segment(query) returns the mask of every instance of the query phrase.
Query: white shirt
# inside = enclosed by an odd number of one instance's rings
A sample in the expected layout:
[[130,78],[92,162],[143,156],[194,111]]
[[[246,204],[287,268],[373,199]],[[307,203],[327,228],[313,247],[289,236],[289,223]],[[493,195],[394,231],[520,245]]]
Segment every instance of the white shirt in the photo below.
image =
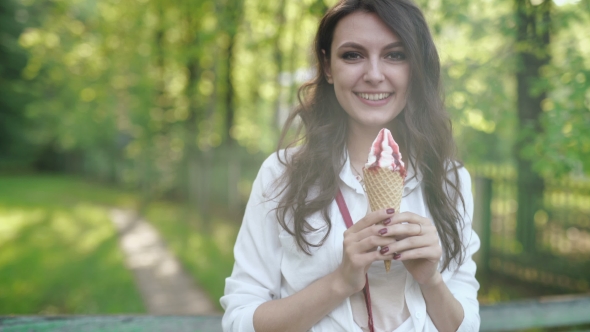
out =
[[[225,311],[222,321],[223,331],[255,331],[253,325],[253,315],[258,306],[265,302],[289,296],[301,290],[316,280],[334,271],[341,264],[343,236],[346,227],[335,200],[329,205],[329,215],[332,222],[332,228],[323,245],[319,248],[311,247],[312,256],[308,255],[299,249],[293,236],[287,233],[278,223],[274,209],[281,198],[276,196],[277,185],[274,181],[282,175],[284,167],[278,160],[276,154],[272,154],[263,164],[254,183],[234,249],[235,262],[232,275],[226,279],[225,294],[220,301]],[[461,183],[461,191],[466,203],[462,241],[466,249],[465,261],[460,267],[451,262],[451,269],[441,272],[444,282],[464,309],[464,320],[457,331],[478,331],[480,322],[477,292],[479,285],[475,278],[476,266],[471,257],[479,247],[479,239],[472,229],[473,201],[471,191],[471,179],[466,169],[461,168],[459,172]],[[426,305],[418,283],[407,272],[405,286],[405,299],[410,317],[400,328],[406,329],[409,323],[414,331],[437,331],[426,311]],[[353,221],[357,221],[366,215],[367,207],[363,189],[352,174],[348,158],[339,176],[342,182],[340,188],[346,201]],[[309,330],[314,332],[349,331],[362,332],[360,328],[354,321],[350,300],[348,298]],[[410,211],[422,216],[432,219],[423,197],[420,175],[413,177],[409,169],[400,211]],[[317,230],[307,235],[308,242],[318,243],[326,233],[327,228],[320,211],[305,219]],[[459,211],[464,211],[460,204]]]
[[[410,315],[405,302],[405,288],[407,276],[407,270],[401,261],[392,260],[390,272],[386,272],[383,261],[376,261],[372,263],[368,271],[369,284],[374,331],[377,332],[389,332],[394,331],[398,332],[413,331],[413,329],[400,329],[405,321],[409,321],[407,325],[411,322]],[[351,296],[350,301],[354,319],[356,324],[359,325],[364,332],[369,332],[368,321],[368,316],[365,299],[362,291]]]

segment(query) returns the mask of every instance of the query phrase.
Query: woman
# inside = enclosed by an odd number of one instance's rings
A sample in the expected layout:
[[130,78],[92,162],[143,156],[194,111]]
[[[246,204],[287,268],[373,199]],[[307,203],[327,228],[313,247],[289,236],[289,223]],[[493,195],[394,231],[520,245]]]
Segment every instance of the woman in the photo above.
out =
[[[456,160],[450,122],[440,96],[440,65],[437,53],[422,13],[410,0],[342,0],[323,17],[314,43],[318,68],[317,77],[300,89],[300,105],[287,122],[281,142],[294,119],[300,116],[305,130],[304,136],[266,159],[256,179],[234,250],[236,261],[232,275],[226,281],[225,295],[220,300],[224,308],[223,329],[227,331],[478,331],[479,321],[475,265],[471,257],[479,246],[479,239],[471,229],[472,205],[469,174]],[[362,169],[373,141],[380,129],[390,128],[409,167],[400,211],[387,209],[370,212],[362,183]],[[354,224],[347,230],[342,211],[334,199],[341,192]],[[386,274],[382,261],[393,259],[392,270]]]

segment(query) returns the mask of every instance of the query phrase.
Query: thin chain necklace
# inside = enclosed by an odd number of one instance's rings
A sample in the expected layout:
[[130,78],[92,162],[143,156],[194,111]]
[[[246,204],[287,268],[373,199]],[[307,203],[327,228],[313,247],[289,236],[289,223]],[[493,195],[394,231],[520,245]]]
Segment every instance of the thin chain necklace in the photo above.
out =
[[356,179],[358,180],[362,187],[365,192],[366,192],[366,188],[365,185],[364,180],[361,174],[354,166],[351,161],[351,163],[350,164],[352,168],[357,174],[356,176],[355,174]]

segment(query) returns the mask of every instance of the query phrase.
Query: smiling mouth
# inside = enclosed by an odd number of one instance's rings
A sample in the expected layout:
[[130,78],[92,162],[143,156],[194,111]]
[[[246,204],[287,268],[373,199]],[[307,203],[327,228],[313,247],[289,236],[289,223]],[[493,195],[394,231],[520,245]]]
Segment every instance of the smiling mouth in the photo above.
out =
[[354,93],[358,96],[363,99],[369,100],[372,101],[377,101],[385,99],[394,94],[392,93],[379,93],[375,94],[361,93]]

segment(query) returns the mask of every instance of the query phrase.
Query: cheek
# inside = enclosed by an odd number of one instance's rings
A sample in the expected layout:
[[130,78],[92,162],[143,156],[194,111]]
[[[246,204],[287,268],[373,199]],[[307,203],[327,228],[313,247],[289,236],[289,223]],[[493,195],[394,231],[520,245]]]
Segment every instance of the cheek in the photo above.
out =
[[334,87],[337,91],[340,88],[345,87],[347,84],[346,77],[339,68],[333,68],[333,81]]
[[339,87],[344,87],[349,88],[355,85],[362,76],[362,66],[358,65],[343,64],[338,62],[333,63],[331,67],[332,75],[335,84],[338,84]]
[[410,76],[409,70],[404,68],[395,68],[390,72],[389,77],[390,77],[392,82],[397,88],[398,89],[404,89],[408,87],[409,86]]
[[345,75],[339,75],[338,77],[334,77],[334,81],[333,86],[336,97],[341,106],[345,109],[347,108],[347,105],[351,103],[351,93],[352,85]]
[[407,67],[401,68],[399,75],[400,80],[400,84],[402,85],[407,89],[410,83],[410,71],[409,66],[405,66]]
[[347,98],[346,90],[342,87],[335,84],[334,85],[334,90],[336,98],[341,107],[348,113],[348,107],[347,107],[350,103],[350,102]]

